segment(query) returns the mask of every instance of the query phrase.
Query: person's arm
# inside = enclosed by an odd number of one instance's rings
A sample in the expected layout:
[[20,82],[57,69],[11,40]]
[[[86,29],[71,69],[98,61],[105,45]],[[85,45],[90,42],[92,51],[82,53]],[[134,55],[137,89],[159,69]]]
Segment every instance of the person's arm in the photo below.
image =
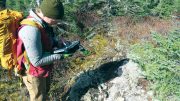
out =
[[62,55],[60,54],[56,54],[44,53],[42,49],[41,38],[41,34],[39,29],[35,27],[31,26],[24,26],[19,32],[19,36],[23,42],[25,47],[25,49],[29,58],[29,59],[33,66],[43,66],[49,64],[51,64],[53,61],[58,60],[62,58]]

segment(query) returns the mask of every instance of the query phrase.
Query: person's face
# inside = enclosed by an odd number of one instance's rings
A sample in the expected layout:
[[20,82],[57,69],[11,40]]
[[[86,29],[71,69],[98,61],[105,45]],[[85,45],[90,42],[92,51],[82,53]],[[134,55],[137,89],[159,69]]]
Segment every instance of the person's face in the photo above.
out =
[[53,19],[48,17],[44,17],[43,20],[47,23],[51,25],[55,25],[60,21],[57,19]]

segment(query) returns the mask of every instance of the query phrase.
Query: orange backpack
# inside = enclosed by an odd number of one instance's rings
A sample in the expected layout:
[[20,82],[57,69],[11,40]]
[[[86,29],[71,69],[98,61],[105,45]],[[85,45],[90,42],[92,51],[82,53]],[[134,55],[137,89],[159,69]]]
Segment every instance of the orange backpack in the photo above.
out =
[[0,63],[1,67],[8,70],[12,70],[16,65],[17,62],[16,57],[16,44],[17,32],[20,25],[20,23],[19,23],[23,17],[22,13],[20,12],[7,9],[0,11]]
[[23,16],[21,12],[11,10],[7,9],[0,11],[0,66],[4,69],[9,70],[9,76],[11,76],[11,72],[14,68],[15,72],[15,73],[17,76],[20,71],[21,73],[21,70],[19,70],[20,65],[19,65],[18,61],[24,54],[20,55],[22,56],[17,56],[17,53],[19,49],[17,49],[18,31],[21,25],[28,25],[35,26],[39,26],[38,24],[31,20],[27,19],[22,20]]

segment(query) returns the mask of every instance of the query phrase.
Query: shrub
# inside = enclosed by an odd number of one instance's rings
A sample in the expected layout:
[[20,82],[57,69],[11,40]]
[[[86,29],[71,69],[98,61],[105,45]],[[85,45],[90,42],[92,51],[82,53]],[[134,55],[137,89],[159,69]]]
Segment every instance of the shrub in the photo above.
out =
[[179,2],[178,0],[113,0],[117,2],[116,3],[112,5],[111,4],[112,8],[111,12],[115,15],[123,15],[136,17],[149,16],[149,15],[158,16],[162,18],[164,18],[168,17],[174,12],[178,10],[179,6],[176,6],[180,3]]
[[172,16],[172,14],[175,10],[175,5],[177,1],[175,0],[159,0],[159,2],[157,6],[153,9],[152,8],[152,13],[154,13],[154,14],[159,16],[160,17],[169,17],[171,14]]
[[160,34],[156,33],[152,33],[153,39],[155,41],[151,42],[145,42],[133,45],[131,48],[131,53],[130,51],[129,57],[138,62],[144,72],[144,74],[148,80],[150,80],[152,84],[151,88],[155,91],[155,96],[164,101],[168,100],[169,101],[171,98],[171,101],[176,101],[176,99],[180,98],[180,73],[179,75],[180,69],[180,61],[179,63],[180,55],[180,30],[176,30],[176,31],[171,32],[166,36],[161,36]]
[[35,4],[35,0],[6,0],[7,9],[8,8],[15,10],[21,11],[24,12],[25,17],[27,14],[28,16],[29,9]]

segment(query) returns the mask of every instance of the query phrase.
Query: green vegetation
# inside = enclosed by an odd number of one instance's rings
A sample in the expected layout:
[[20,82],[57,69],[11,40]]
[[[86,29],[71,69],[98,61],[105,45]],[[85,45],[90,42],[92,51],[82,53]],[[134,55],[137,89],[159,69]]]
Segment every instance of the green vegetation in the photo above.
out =
[[136,21],[138,21],[142,19],[143,17],[148,16],[153,16],[165,19],[171,18],[171,14],[172,15],[180,14],[180,1],[178,0],[106,0],[74,0],[74,2],[73,3],[69,2],[66,1],[68,0],[62,0],[64,1],[65,11],[65,19],[66,21],[71,23],[71,25],[69,31],[69,32],[76,33],[79,35],[83,36],[81,32],[79,31],[76,20],[79,19],[75,16],[77,12],[77,11],[81,11],[82,13],[92,11],[92,10],[96,10],[95,12],[101,11],[100,12],[105,16],[110,18],[114,16],[127,16],[131,17]]
[[19,94],[17,93],[18,89],[17,88],[21,86],[17,86],[19,85],[15,82],[10,82],[6,81],[8,82],[1,82],[0,86],[0,90],[4,92],[0,92],[0,99],[1,101],[5,101],[7,98],[7,96],[9,96],[8,99],[10,99],[14,101],[18,100],[16,99],[19,98]]
[[7,9],[8,8],[15,10],[21,11],[25,13],[24,15],[26,16],[27,15],[29,10],[31,7],[35,7],[36,5],[35,0],[6,0]]
[[180,84],[179,86],[180,80],[180,73],[179,75],[180,70],[180,66],[179,62],[180,58],[180,30],[176,30],[172,32],[171,32],[166,36],[161,36],[160,34],[156,33],[152,33],[153,39],[154,40],[152,44],[152,42],[144,42],[137,44],[133,45],[131,48],[132,49],[131,52],[130,57],[136,61],[137,62],[138,62],[144,72],[144,74],[148,80],[150,80],[152,84],[152,88],[155,92],[155,95],[160,99],[163,101],[168,101],[168,99],[171,99],[171,101],[175,101],[180,98]]
[[[180,12],[178,11],[179,5],[178,7],[179,1],[180,0],[119,0],[119,3],[117,3],[114,5],[112,5],[112,11],[114,15],[122,15],[138,17],[147,16],[158,16],[163,18],[168,17],[173,13],[176,12]],[[115,1],[117,0],[113,0]]]
[[8,100],[13,101],[18,101],[18,99],[22,97],[20,93],[20,88],[19,90],[20,86],[19,83],[20,83],[19,79],[14,77],[13,75],[13,77],[10,81],[7,71],[5,70],[0,69],[0,101],[10,101]]
[[[131,52],[129,56],[135,61],[138,62],[144,72],[143,73],[147,79],[151,81],[152,86],[151,87],[155,92],[156,97],[161,100],[164,101],[171,99],[173,101],[180,99],[180,57],[180,30],[176,30],[171,32],[166,36],[162,36],[161,34],[154,32],[152,34],[153,38],[153,42],[147,42],[147,40],[141,43],[136,44],[131,46]],[[180,14],[180,0],[74,0],[74,3],[67,2],[67,0],[62,0],[64,4],[65,10],[65,16],[63,20],[70,25],[66,30],[71,34],[80,33],[78,28],[76,19],[77,19],[75,15],[78,10],[83,12],[86,7],[83,8],[83,5],[88,4],[92,5],[97,4],[101,1],[105,1],[105,5],[100,8],[105,16],[111,17],[116,16],[129,16],[134,18],[138,18],[138,20],[145,16],[153,16],[161,18],[169,18],[175,14]],[[111,43],[106,40],[103,35],[99,35],[99,33],[92,38],[91,47],[93,56],[86,57],[85,59],[77,58],[70,61],[72,61],[70,65],[73,66],[69,70],[72,74],[75,70],[76,75],[80,70],[84,70],[89,66],[93,64],[97,61],[97,58],[101,56],[105,50],[104,47],[105,47]],[[0,69],[0,100],[6,100],[8,93],[13,101],[19,96],[19,84],[15,81],[10,81],[4,82],[3,79],[7,77],[3,75],[7,73]],[[7,6],[8,8],[24,12],[25,16],[27,15],[30,8],[36,6],[35,0],[7,0]],[[61,85],[55,82],[53,82],[54,85],[52,86],[51,91],[56,91]],[[50,94],[54,92],[50,92]]]
[[[111,0],[107,2],[106,3],[112,8],[108,8],[111,14],[113,15],[120,16],[118,15],[125,16],[146,16],[153,15],[161,17],[169,17],[172,13],[177,12],[175,13],[180,13],[180,9],[179,4],[180,6],[180,1],[178,0]],[[71,14],[75,13],[79,7],[80,8],[83,4],[92,3],[90,4],[95,4],[99,3],[99,0],[74,0],[74,2],[72,3],[65,0],[62,0],[64,3],[65,8],[66,12],[65,12],[71,20],[72,15]],[[36,0],[7,0],[7,7],[13,9],[21,11],[22,10],[25,12],[27,12],[29,8],[37,6],[36,5]]]
[[[168,17],[173,13],[180,13],[180,9],[179,4],[180,6],[180,1],[178,0],[111,0],[109,1],[105,1],[109,6],[109,8],[106,8],[106,13],[110,13],[111,15],[120,16],[131,16],[135,17],[152,16],[158,16],[162,18],[164,18]],[[68,4],[72,4],[71,7],[72,7],[71,9],[75,7],[81,7],[82,4],[87,3],[96,4],[100,1],[98,0],[75,0],[74,3],[66,3]]]

